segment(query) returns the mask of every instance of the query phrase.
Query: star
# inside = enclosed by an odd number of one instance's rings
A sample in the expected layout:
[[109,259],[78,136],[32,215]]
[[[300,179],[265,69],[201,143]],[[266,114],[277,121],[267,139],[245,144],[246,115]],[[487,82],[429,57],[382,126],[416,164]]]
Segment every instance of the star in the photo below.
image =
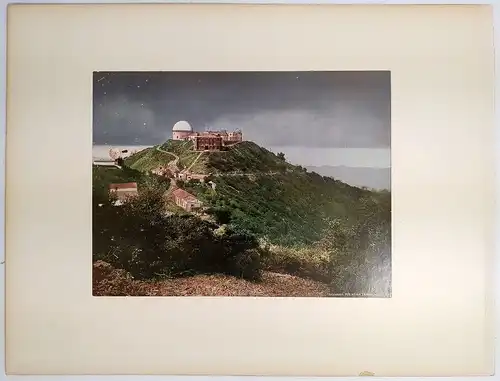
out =
[[108,93],[106,92],[102,93],[105,95]]
[[140,85],[137,85],[137,88],[140,88]]
[[145,127],[147,123],[145,122],[143,124]]

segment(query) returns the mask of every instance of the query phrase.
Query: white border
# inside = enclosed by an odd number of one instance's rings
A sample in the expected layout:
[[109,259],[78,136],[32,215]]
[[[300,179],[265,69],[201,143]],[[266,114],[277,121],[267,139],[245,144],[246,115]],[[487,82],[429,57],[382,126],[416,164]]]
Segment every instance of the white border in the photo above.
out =
[[[184,0],[176,1],[144,1],[108,0],[99,3],[253,3],[278,4],[282,3],[297,4],[493,4],[495,21],[495,40],[500,41],[500,5],[492,1],[392,1],[331,1],[327,0],[321,1],[264,1],[260,0],[234,1],[205,1],[201,0],[195,1]],[[0,80],[3,90],[0,95],[0,115],[5,116],[6,104],[6,70],[5,66],[6,58],[6,8],[8,1],[0,0],[2,4],[0,15],[4,27],[0,44],[2,57],[2,76]],[[2,179],[0,187],[0,209],[2,213],[0,235],[1,249],[0,262],[4,262],[4,236],[5,222],[4,218],[5,210],[5,185],[4,181],[5,175],[5,155],[1,155],[0,175]],[[136,380],[149,379],[153,377],[165,379],[181,379],[177,376],[78,376],[79,380],[99,380],[103,379]],[[2,307],[1,322],[1,339],[5,344],[5,325],[4,321],[5,295],[5,285],[1,280],[1,303]],[[76,380],[77,376],[24,376],[23,380],[42,379],[58,379]],[[5,154],[5,117],[0,122],[0,127],[3,131],[0,135],[0,148]],[[495,328],[500,327],[500,310],[497,303],[495,309]],[[483,380],[490,379],[490,377],[476,377],[460,378],[449,378],[459,380]],[[82,0],[80,1],[56,1],[52,3],[95,3],[95,1]],[[499,49],[495,48],[495,68],[498,73],[499,67]],[[495,259],[495,267],[496,275],[500,275],[500,262]],[[5,267],[0,265],[0,276],[3,280],[5,276]],[[500,164],[500,146],[497,150],[496,165]],[[498,289],[500,285],[500,276],[497,276],[494,288]],[[43,1],[21,1],[21,3],[47,3]],[[500,80],[495,78],[495,90],[499,88]],[[496,206],[496,219],[500,214],[500,205]],[[500,351],[496,351],[496,363],[499,363]],[[0,361],[5,369],[5,358],[1,355]],[[500,189],[500,180],[497,176],[496,181],[497,189]],[[500,125],[498,115],[496,117],[496,126]],[[500,100],[496,99],[495,104],[498,109]],[[497,132],[497,145],[499,142],[500,132]],[[5,350],[5,345],[2,345],[2,355]],[[497,225],[494,232],[500,232]],[[500,235],[495,244],[499,245]],[[6,377],[3,371],[0,378]],[[181,377],[186,380],[194,377]],[[260,377],[244,377],[256,379]],[[377,380],[382,377],[372,377]],[[8,378],[15,378],[13,375]]]

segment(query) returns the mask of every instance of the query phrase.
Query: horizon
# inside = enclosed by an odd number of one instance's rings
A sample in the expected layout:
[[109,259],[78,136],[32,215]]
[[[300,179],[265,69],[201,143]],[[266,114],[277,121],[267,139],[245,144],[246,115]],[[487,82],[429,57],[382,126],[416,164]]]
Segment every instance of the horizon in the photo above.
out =
[[[390,149],[347,149],[343,148],[321,149],[313,149],[313,156],[310,149],[307,155],[303,147],[285,146],[268,147],[264,146],[263,147],[274,153],[283,152],[287,161],[295,165],[299,165],[307,167],[319,167],[323,166],[334,167],[362,168],[385,169],[391,168],[390,153]],[[108,144],[93,144],[92,155],[93,159],[109,159],[108,151],[112,148],[119,149],[146,149],[155,145],[130,145]],[[371,165],[367,164],[371,161]]]

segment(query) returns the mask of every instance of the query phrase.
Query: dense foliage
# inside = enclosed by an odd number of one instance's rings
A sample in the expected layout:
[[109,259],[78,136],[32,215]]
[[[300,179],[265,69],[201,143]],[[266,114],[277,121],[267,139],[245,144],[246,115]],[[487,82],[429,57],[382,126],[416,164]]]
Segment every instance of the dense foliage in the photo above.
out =
[[243,172],[250,173],[283,172],[287,170],[291,171],[297,168],[285,162],[282,158],[275,155],[266,149],[250,141],[244,141],[230,148],[228,152],[210,152],[207,156],[207,167],[211,173]]
[[342,184],[330,178],[324,178],[313,173],[294,172],[290,173],[261,174],[253,176],[219,176],[208,179],[216,183],[216,191],[204,184],[194,181],[187,182],[185,188],[196,195],[210,207],[210,211],[229,214],[230,223],[236,227],[249,231],[276,244],[291,246],[309,245],[321,239],[325,218],[341,218],[348,226],[365,217],[358,207],[361,199],[381,199],[382,195]]
[[221,233],[217,230],[218,226],[193,216],[165,215],[163,205],[163,193],[154,189],[145,189],[139,197],[119,207],[112,205],[110,201],[105,202],[95,197],[93,205],[93,245],[94,261],[102,260],[127,271],[138,279],[145,279],[191,275],[199,273],[223,273],[254,280],[260,278],[260,253],[257,240],[251,236],[235,232],[229,229]]

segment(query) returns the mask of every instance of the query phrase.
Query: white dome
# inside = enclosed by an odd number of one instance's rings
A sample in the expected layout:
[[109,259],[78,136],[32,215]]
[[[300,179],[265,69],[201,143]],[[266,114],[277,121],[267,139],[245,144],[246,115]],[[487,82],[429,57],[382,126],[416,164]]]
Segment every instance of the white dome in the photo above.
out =
[[178,121],[173,127],[173,131],[186,131],[192,132],[193,130],[190,124],[186,121]]

